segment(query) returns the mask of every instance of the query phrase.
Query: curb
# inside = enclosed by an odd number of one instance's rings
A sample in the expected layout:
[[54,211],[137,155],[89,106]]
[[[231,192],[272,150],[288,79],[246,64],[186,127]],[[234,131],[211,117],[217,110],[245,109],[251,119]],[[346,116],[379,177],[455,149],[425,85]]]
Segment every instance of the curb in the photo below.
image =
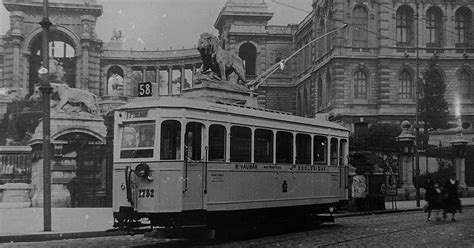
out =
[[36,242],[56,240],[86,238],[100,237],[113,236],[128,235],[128,233],[124,231],[92,231],[88,232],[80,232],[58,233],[46,233],[24,234],[0,235],[0,243],[29,242]]

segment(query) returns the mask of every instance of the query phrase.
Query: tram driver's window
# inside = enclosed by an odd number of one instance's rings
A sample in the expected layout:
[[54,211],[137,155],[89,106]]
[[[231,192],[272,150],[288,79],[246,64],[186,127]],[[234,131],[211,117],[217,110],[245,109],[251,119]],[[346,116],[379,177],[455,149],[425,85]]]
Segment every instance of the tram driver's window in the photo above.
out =
[[120,156],[122,158],[146,158],[153,157],[154,149],[155,127],[155,123],[127,123],[123,127]]
[[297,134],[296,137],[296,155],[297,155],[296,159],[296,163],[299,164],[311,164],[311,136],[306,134]]
[[176,160],[180,159],[181,134],[181,126],[180,122],[173,120],[166,120],[161,125],[161,137],[160,156],[162,160]]
[[185,142],[187,155],[185,153],[186,158],[192,160],[201,160],[202,142],[202,134],[203,124],[195,122],[191,122],[186,125],[186,127]]
[[209,160],[214,161],[225,161],[226,141],[226,130],[224,126],[214,124],[209,127]]
[[273,163],[273,132],[270,130],[260,129],[256,129],[254,134],[255,138],[254,155],[255,156],[254,160],[255,162],[264,163]]
[[230,148],[230,162],[250,162],[251,152],[251,132],[250,128],[235,126],[231,127]]
[[326,164],[327,150],[327,138],[323,136],[314,136],[314,148],[313,152],[314,160],[314,164]]
[[276,161],[277,163],[281,163],[292,164],[293,162],[292,157],[293,159],[293,137],[292,133],[288,132],[278,131],[276,137]]
[[338,140],[336,138],[332,138],[331,140],[330,153],[330,164],[333,165],[338,165]]

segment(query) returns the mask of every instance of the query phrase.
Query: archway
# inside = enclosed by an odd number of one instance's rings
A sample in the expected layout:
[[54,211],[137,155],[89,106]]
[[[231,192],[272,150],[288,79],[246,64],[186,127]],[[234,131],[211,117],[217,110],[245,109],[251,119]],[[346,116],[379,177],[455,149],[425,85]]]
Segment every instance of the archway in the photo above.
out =
[[[107,173],[105,167],[105,146],[102,141],[90,134],[81,132],[77,131],[63,134],[54,140],[55,150],[54,149],[55,167],[60,167],[64,174],[69,173],[68,178],[76,178],[75,182],[71,183],[69,179],[67,185],[71,195],[75,192],[76,198],[73,206],[78,207],[102,207],[106,205],[106,187]],[[73,200],[71,196],[71,202]]]
[[239,47],[239,57],[243,60],[245,67],[245,75],[248,76],[254,76],[256,73],[256,65],[257,49],[252,43],[248,42]]
[[[57,76],[52,76],[51,81],[63,81],[71,87],[76,87],[76,48],[74,47],[74,43],[72,39],[63,33],[58,31],[52,31],[50,34],[49,48],[50,66],[53,65],[57,68],[50,68],[50,73],[55,69],[63,71],[57,74],[61,74],[62,78],[58,78]],[[41,34],[38,34],[33,38],[29,49],[31,53],[29,64],[29,94],[33,93],[34,89],[34,84],[39,83],[38,74],[38,70],[42,63],[42,57],[41,53],[42,47],[42,43]]]
[[107,71],[107,95],[123,95],[124,83],[124,72],[122,68],[118,66],[114,65],[116,66],[111,66]]

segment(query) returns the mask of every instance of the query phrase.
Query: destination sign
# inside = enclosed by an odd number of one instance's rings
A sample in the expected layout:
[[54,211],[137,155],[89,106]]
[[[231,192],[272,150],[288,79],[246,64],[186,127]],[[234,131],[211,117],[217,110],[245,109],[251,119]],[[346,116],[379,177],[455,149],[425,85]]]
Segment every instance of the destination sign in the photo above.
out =
[[143,118],[147,117],[148,113],[148,110],[135,110],[133,111],[128,111],[127,114],[127,119],[139,118]]

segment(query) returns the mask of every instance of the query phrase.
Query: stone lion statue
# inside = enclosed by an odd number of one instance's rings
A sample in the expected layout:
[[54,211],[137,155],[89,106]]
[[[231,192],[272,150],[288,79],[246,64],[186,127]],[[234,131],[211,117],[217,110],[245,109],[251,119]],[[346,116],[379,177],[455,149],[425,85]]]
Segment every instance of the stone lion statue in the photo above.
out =
[[[89,91],[75,88],[70,88],[67,84],[54,83],[50,83],[51,87],[53,88],[52,95],[56,94],[59,99],[55,106],[55,110],[58,112],[66,112],[65,107],[67,104],[72,105],[82,104],[86,107],[85,111],[93,115],[98,115],[97,96],[90,92]],[[38,100],[41,96],[40,85],[36,84],[34,90],[34,92],[30,99]]]
[[225,50],[220,47],[219,43],[219,39],[215,36],[211,34],[207,33],[202,33],[198,42],[197,49],[200,53],[202,61],[202,65],[200,69],[201,72],[205,72],[210,69],[212,71],[217,74],[220,80],[229,80],[229,75],[235,72],[238,77],[238,81],[243,82],[240,84],[246,85],[245,76],[245,72],[242,60],[236,55]]

